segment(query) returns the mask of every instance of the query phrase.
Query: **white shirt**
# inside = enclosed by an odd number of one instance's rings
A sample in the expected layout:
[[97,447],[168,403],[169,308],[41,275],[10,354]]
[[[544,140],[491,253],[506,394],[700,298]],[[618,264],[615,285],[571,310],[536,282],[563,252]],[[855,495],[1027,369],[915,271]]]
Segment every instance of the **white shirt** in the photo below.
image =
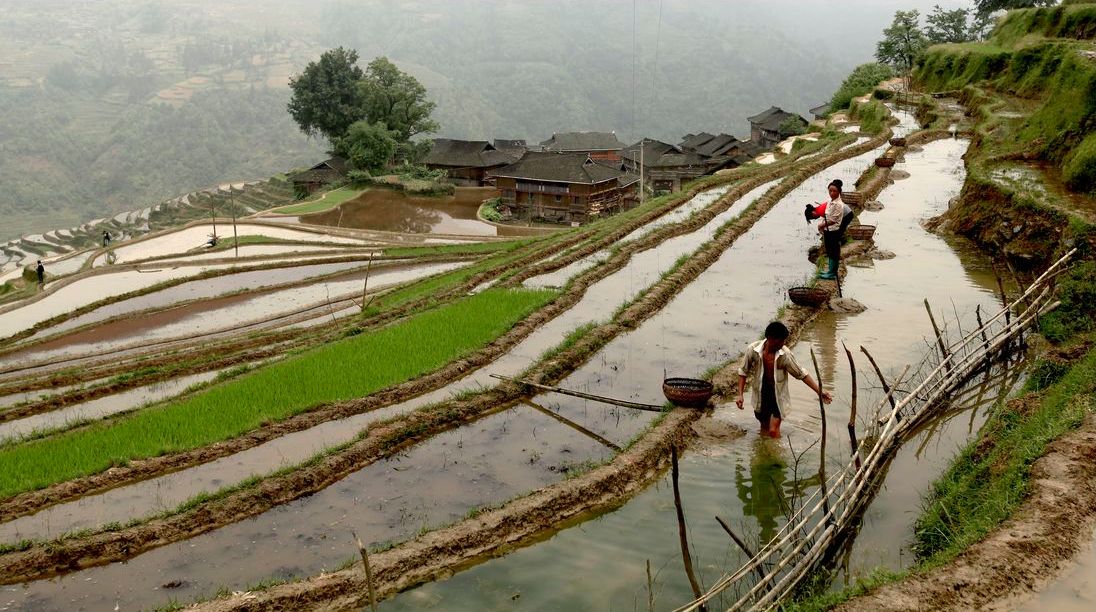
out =
[[[785,417],[791,406],[790,395],[788,388],[788,374],[799,380],[805,379],[807,374],[798,363],[791,351],[782,346],[774,359],[774,377],[777,405],[781,415]],[[764,368],[762,352],[764,348],[765,340],[760,340],[750,345],[745,354],[738,370],[738,374],[747,378],[752,396],[752,403],[754,412],[761,412],[761,388]]]

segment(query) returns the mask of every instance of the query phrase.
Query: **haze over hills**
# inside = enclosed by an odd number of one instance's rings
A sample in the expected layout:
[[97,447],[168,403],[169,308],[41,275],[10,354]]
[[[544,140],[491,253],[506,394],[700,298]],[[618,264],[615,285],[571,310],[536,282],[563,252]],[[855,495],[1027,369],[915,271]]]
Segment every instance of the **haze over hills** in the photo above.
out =
[[747,134],[745,117],[775,104],[800,113],[828,98],[852,66],[869,60],[882,26],[897,8],[931,9],[932,1],[691,0],[637,1],[522,0],[422,2],[276,0],[258,3],[229,0],[149,1],[107,0],[97,2],[8,0],[0,8],[0,189],[1,239],[77,223],[142,206],[217,183],[265,177],[313,161],[324,154],[325,144],[301,136],[285,111],[287,78],[328,48],[342,44],[358,49],[364,62],[383,54],[420,79],[438,105],[439,137],[545,139],[555,131],[591,129],[615,131],[627,142],[643,135],[675,142],[685,133],[703,130]]

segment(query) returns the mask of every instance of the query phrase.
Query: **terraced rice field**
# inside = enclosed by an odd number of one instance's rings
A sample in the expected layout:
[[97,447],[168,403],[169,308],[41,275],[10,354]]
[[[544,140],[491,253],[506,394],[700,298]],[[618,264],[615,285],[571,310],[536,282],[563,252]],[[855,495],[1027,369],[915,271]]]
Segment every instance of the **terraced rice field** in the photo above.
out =
[[[615,608],[646,600],[645,560],[657,568],[655,607],[667,608],[691,599],[663,473],[665,443],[682,444],[681,481],[701,575],[707,583],[741,559],[706,515],[716,510],[758,538],[782,524],[778,501],[807,494],[818,483],[787,472],[788,453],[751,442],[752,417],[721,403],[713,413],[660,409],[662,377],[710,375],[737,355],[784,306],[786,289],[809,280],[816,267],[805,257],[817,234],[802,219],[803,202],[818,200],[833,177],[853,185],[885,149],[889,132],[871,139],[837,132],[772,165],[749,165],[690,186],[691,190],[576,229],[510,239],[459,210],[417,210],[407,201],[375,217],[350,197],[317,216],[245,219],[236,226],[243,236],[263,236],[234,251],[195,251],[212,228],[195,220],[212,197],[254,212],[269,208],[278,197],[259,198],[271,185],[195,194],[166,206],[102,223],[147,223],[148,231],[55,263],[57,281],[44,292],[0,307],[0,446],[0,605],[22,609],[141,609],[204,600],[266,584],[264,591],[219,599],[208,606],[362,607],[364,601],[354,533],[372,549],[384,608]],[[863,315],[833,315],[792,309],[801,364],[815,347],[828,385],[849,386],[837,352],[839,341],[894,346],[876,355],[891,368],[922,353],[918,330],[894,330],[883,315],[949,296],[961,318],[996,299],[979,255],[926,233],[917,222],[945,205],[962,177],[954,172],[966,141],[929,143],[898,167],[911,177],[892,186],[878,182],[877,245],[898,255],[893,262],[864,259],[847,273],[844,290],[869,306]],[[930,475],[946,449],[931,452],[929,439],[955,444],[972,431],[955,418],[926,433],[915,456],[895,460],[894,473]],[[809,447],[821,423],[798,388],[786,430],[798,449]],[[496,374],[656,406],[650,413],[498,381]],[[852,570],[901,551],[892,541],[871,537],[856,549]],[[884,492],[868,515],[889,535],[909,526],[885,518],[896,501]],[[502,512],[543,512],[493,532],[477,520]],[[919,254],[930,253],[935,285],[902,273]],[[617,479],[591,496],[560,493],[588,486],[601,473]],[[919,129],[909,114],[896,111],[896,131],[909,135]],[[685,453],[693,421],[706,433]],[[879,392],[861,378],[864,398]]]

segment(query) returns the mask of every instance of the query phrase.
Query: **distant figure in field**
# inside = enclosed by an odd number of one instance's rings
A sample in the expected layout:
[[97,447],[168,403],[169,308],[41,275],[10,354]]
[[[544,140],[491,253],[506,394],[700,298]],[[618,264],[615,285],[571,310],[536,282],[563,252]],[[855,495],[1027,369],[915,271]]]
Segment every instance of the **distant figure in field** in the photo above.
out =
[[823,235],[825,252],[828,260],[828,267],[826,271],[819,273],[818,279],[833,280],[837,279],[841,253],[841,247],[846,229],[853,219],[854,215],[853,209],[843,202],[841,198],[843,182],[839,179],[835,179],[828,186],[829,201],[820,205],[815,209],[816,214],[823,219],[818,225],[818,231]]
[[787,383],[789,375],[803,382],[817,394],[821,394],[824,402],[828,404],[832,401],[832,394],[820,389],[818,383],[800,367],[791,351],[783,347],[790,333],[783,323],[776,321],[767,326],[764,339],[750,344],[747,348],[738,371],[739,378],[737,404],[741,411],[744,407],[744,400],[747,381],[750,382],[754,413],[760,424],[760,435],[775,438],[780,438],[780,425],[790,406],[790,397]]
[[102,236],[102,246],[105,247],[109,245],[111,241],[111,237],[110,233],[105,229]]
[[37,281],[39,288],[44,287],[45,273],[45,269],[43,264],[41,260],[38,260],[36,270],[37,277]]

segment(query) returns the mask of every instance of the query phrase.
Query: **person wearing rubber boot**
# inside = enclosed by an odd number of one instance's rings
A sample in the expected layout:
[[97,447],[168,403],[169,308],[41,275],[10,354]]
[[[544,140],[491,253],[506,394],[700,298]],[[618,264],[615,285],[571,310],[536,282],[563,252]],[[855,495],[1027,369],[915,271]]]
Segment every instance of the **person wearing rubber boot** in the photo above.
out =
[[784,347],[790,332],[782,322],[774,321],[767,326],[764,339],[753,343],[747,347],[738,371],[739,380],[736,404],[739,409],[743,410],[746,385],[749,380],[754,413],[760,424],[760,436],[765,437],[779,438],[781,423],[791,405],[787,382],[789,375],[803,382],[817,394],[821,394],[824,402],[828,404],[832,401],[832,394],[820,389],[818,384],[797,362],[792,352]]
[[828,268],[823,272],[819,273],[818,278],[824,280],[836,280],[840,261],[842,243],[846,229],[853,219],[854,213],[852,209],[841,200],[843,182],[838,178],[828,185],[830,201],[825,205],[825,212],[818,226],[819,232],[823,235],[824,247],[828,262]]

